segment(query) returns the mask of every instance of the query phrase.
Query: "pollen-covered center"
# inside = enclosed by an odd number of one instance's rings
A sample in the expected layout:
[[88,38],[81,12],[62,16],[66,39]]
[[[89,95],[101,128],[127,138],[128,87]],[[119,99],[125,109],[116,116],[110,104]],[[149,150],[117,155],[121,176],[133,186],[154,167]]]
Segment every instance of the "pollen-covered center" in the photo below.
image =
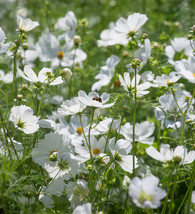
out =
[[76,131],[80,136],[83,132],[81,127],[78,127]]
[[95,155],[99,154],[100,150],[101,149],[96,148],[92,150],[92,153]]
[[193,73],[193,77],[195,77],[195,73]]
[[102,99],[100,97],[96,96],[94,96],[93,99],[94,100],[99,102],[102,103]]
[[63,59],[64,55],[64,52],[63,51],[59,51],[57,56],[59,60],[60,58],[60,60]]
[[134,36],[136,32],[134,31],[129,31],[129,33],[127,35],[128,39],[130,37],[133,37]]

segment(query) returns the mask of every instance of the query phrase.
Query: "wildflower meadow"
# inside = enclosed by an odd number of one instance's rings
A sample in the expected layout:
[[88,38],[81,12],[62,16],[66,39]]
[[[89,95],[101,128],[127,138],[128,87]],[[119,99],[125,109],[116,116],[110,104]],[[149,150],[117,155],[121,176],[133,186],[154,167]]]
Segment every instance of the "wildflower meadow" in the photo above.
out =
[[195,1],[189,0],[117,0],[0,0],[0,198],[0,214],[40,214],[44,213],[85,214],[195,214],[195,15]]

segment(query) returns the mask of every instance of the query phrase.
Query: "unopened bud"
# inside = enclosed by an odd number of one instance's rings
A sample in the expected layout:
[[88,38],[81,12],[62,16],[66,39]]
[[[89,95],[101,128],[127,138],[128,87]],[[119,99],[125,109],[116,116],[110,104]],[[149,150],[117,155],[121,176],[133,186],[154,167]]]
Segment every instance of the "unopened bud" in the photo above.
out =
[[187,38],[189,40],[193,39],[193,35],[188,35]]
[[146,38],[148,38],[148,34],[144,33],[142,37],[145,39]]
[[191,28],[194,33],[195,33],[195,26],[194,24]]
[[64,78],[68,78],[72,76],[72,71],[68,68],[64,68],[62,71],[62,73],[64,77]]
[[179,164],[182,160],[183,159],[179,156],[175,156],[173,159],[173,161],[177,164]]
[[137,68],[141,63],[142,62],[138,59],[133,59],[131,63],[131,65],[133,68]]
[[25,42],[22,44],[22,48],[25,50],[27,50],[29,46],[27,42]]
[[23,95],[19,94],[18,96],[17,94],[17,99],[20,100],[24,99],[23,98]]
[[80,36],[76,35],[75,35],[73,39],[75,45],[79,45],[82,41]]
[[118,87],[122,84],[121,83],[118,79],[118,81],[114,81],[116,82],[114,83],[116,87]]

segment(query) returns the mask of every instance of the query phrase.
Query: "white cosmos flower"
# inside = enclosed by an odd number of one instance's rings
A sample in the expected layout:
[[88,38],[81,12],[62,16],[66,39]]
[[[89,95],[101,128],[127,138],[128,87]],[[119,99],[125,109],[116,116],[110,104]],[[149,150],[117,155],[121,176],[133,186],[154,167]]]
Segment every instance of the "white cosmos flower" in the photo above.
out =
[[117,20],[116,25],[113,30],[112,32],[114,39],[113,45],[114,44],[120,44],[126,46],[130,38],[137,33],[139,29],[143,26],[148,19],[146,15],[145,14],[135,13],[131,15],[126,19],[122,17],[121,17]]
[[38,131],[39,127],[38,122],[38,117],[37,117],[33,115],[33,111],[30,107],[23,105],[19,106],[16,106],[12,107],[11,112],[9,119],[9,121],[11,121],[13,122],[15,127],[20,130],[24,132],[26,134],[31,134],[37,131]]
[[[119,80],[125,91],[130,92],[128,91],[132,91],[133,95],[134,95],[133,91],[135,88],[135,78],[134,76],[132,80],[131,80],[129,72],[125,72],[124,75],[124,79],[120,74],[119,76]],[[139,84],[141,80],[141,76],[137,74],[136,75],[136,88],[137,92],[136,93],[137,97],[141,97],[149,93],[149,91],[145,91],[151,87],[151,83],[147,82],[145,82],[141,84]]]
[[57,161],[63,153],[68,152],[70,151],[69,146],[70,140],[68,136],[65,136],[67,137],[63,139],[62,135],[61,135],[57,133],[51,133],[53,132],[46,134],[44,139],[38,142],[33,150],[33,158],[34,162],[35,162],[44,168],[46,164],[47,165],[50,165],[54,167],[55,166]]
[[1,54],[6,52],[10,45],[10,43],[8,43],[4,44],[5,40],[6,39],[5,34],[1,27],[0,28],[0,56]]
[[65,33],[59,36],[60,41],[61,39],[65,39],[66,41],[71,40],[72,40],[75,34],[76,34],[77,20],[75,14],[71,11],[70,11],[66,13],[65,17],[61,18],[60,17],[54,27],[56,29],[60,29],[64,31],[65,31]]
[[181,77],[182,76],[180,76],[175,72],[170,72],[169,75],[162,74],[161,76],[156,76],[155,80],[153,80],[153,83],[157,84],[159,86],[163,86],[167,87],[168,85],[168,84],[177,82]]
[[171,41],[171,45],[168,45],[165,49],[165,54],[166,54],[168,58],[168,62],[173,65],[176,63],[174,62],[180,60],[186,56],[188,57],[192,55],[192,48],[190,46],[190,42],[187,38],[183,37],[179,38],[175,38],[172,40]]
[[70,100],[67,100],[63,102],[61,106],[58,110],[58,113],[61,115],[74,115],[78,113],[81,113],[86,107],[86,105],[80,102],[78,97],[75,97]]
[[175,69],[178,73],[180,75],[184,78],[188,80],[189,82],[194,83],[195,83],[195,57],[193,56],[191,57],[187,60],[184,59],[180,61],[177,61],[175,64]]
[[[150,122],[146,121],[141,123],[136,123],[135,126],[135,141],[138,142],[145,144],[152,145],[154,140],[154,137],[151,137],[152,133],[153,134],[155,128],[153,123],[148,123]],[[131,141],[132,143],[133,139],[133,125],[129,124],[131,123],[126,123],[125,125],[121,126],[121,133],[125,138],[126,139]]]
[[80,90],[78,93],[78,97],[79,101],[83,103],[84,105],[98,108],[108,108],[114,105],[115,103],[115,102],[108,104],[104,104],[110,99],[110,95],[104,92],[100,97],[99,94],[95,92],[91,92],[87,95],[84,91]]
[[46,83],[50,85],[58,85],[63,83],[62,77],[60,76],[54,79],[48,79],[48,74],[51,75],[53,74],[52,70],[49,68],[45,68],[45,67],[39,72],[38,77],[32,69],[30,65],[25,65],[24,67],[24,71],[20,70],[19,68],[17,69],[20,76],[24,78],[26,80],[33,83]]
[[116,66],[119,62],[119,58],[117,56],[113,55],[106,60],[106,65],[101,67],[100,73],[94,77],[96,78],[94,79],[98,79],[99,81],[93,84],[91,89],[92,91],[97,90],[99,90],[103,87],[101,86],[105,86],[109,84],[114,75],[114,70]]
[[39,200],[43,203],[46,208],[52,208],[54,206],[54,202],[52,196],[55,195],[59,197],[61,196],[63,191],[65,187],[65,185],[64,181],[62,177],[60,177],[56,179],[51,181],[48,185],[47,188],[45,185],[42,189],[39,196]]
[[17,17],[17,23],[19,30],[26,32],[30,31],[36,27],[39,26],[39,22],[35,21],[30,20],[32,19],[26,18],[18,14]]
[[3,70],[0,70],[0,80],[1,80],[5,83],[9,84],[13,82],[13,72],[10,72],[5,74]]
[[[99,153],[103,153],[104,149],[105,149],[106,141],[105,137],[101,136],[98,141],[96,138],[97,137],[91,136],[90,138],[91,152],[94,158],[95,157],[99,155],[101,154]],[[88,148],[85,144],[85,146],[84,146],[79,145],[75,146],[75,151],[78,155],[77,158],[84,162],[85,161],[90,159],[90,153]]]
[[75,208],[72,214],[92,214],[91,208],[92,210],[91,205],[92,207],[91,203],[85,203],[87,204],[80,205]]
[[[130,141],[122,139],[118,140],[115,144],[115,137],[109,141],[109,147],[113,157],[118,164],[120,165],[123,170],[128,172],[131,173],[132,173],[133,169],[133,157],[132,155],[128,155],[130,152],[132,148]],[[137,162],[137,158],[135,156],[135,168],[139,167],[138,166]]]
[[129,188],[129,194],[131,197],[134,203],[139,207],[144,208],[142,209],[150,208],[155,209],[161,206],[160,200],[162,199],[167,195],[165,190],[162,189],[158,187],[159,179],[156,177],[152,175],[150,176],[148,176],[142,179],[138,178],[139,177],[134,177],[131,182]]
[[161,162],[165,162],[164,163],[171,161],[178,163],[181,165],[192,163],[195,159],[195,151],[190,151],[188,154],[186,147],[184,146],[178,146],[174,149],[170,149],[170,145],[166,144],[161,144],[160,147],[160,152],[155,149],[154,147],[150,146],[150,147],[146,149],[146,153],[153,158]]

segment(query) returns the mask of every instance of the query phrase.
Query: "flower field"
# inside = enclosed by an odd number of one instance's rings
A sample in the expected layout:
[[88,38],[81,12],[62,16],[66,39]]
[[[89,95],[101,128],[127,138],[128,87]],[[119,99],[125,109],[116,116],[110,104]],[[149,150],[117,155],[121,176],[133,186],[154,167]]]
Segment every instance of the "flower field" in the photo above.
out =
[[1,0],[0,5],[0,153],[0,214],[38,214],[42,213],[89,214],[195,214],[195,21],[195,2],[190,0],[176,1],[160,0],[156,1],[108,0],[54,0]]

